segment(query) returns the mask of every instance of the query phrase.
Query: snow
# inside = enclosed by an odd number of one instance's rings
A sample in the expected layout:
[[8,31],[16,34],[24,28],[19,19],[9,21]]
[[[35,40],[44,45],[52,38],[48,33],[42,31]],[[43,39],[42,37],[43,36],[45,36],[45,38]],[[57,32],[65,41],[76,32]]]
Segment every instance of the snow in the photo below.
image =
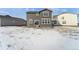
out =
[[59,26],[60,27],[48,28],[39,28],[41,29],[33,28],[28,28],[23,26],[19,27],[20,26],[16,26],[8,27],[10,26],[6,27],[8,26],[4,27],[0,27],[0,49],[3,50],[56,50],[71,49],[79,49],[79,28],[77,27],[61,27]]

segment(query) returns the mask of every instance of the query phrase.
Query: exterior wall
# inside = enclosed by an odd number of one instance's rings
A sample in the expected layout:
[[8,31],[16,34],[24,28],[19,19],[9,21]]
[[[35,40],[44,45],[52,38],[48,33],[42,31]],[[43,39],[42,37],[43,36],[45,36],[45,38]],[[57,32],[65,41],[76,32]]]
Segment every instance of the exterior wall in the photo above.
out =
[[55,16],[53,16],[52,25],[60,26],[58,25],[60,25],[58,21],[57,15]]
[[67,14],[62,14],[58,16],[58,21],[60,25],[63,25],[70,26],[68,25],[73,26],[77,26],[77,15],[75,14],[65,13]]
[[[43,10],[45,11],[40,12],[41,21],[41,25],[39,26],[44,27],[50,27],[51,26],[52,16],[52,12],[47,10]],[[44,15],[44,13],[47,13],[49,15]],[[47,23],[43,23],[43,21],[47,21]]]
[[27,14],[27,26],[35,26],[35,21],[40,20],[40,17],[38,13],[34,13],[36,14]]
[[24,20],[17,18],[9,17],[3,16],[5,17],[0,17],[1,19],[1,25],[4,26],[17,26],[22,25],[26,25],[26,22]]

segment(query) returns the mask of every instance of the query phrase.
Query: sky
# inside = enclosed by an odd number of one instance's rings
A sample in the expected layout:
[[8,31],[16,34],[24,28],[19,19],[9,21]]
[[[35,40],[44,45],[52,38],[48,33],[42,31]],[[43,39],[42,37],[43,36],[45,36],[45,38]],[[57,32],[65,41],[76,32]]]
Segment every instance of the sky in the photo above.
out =
[[[15,17],[22,18],[26,20],[26,12],[29,11],[39,11],[43,9],[44,8],[0,8],[0,15],[9,15]],[[63,12],[70,12],[74,13],[79,14],[79,8],[48,8],[52,10],[54,15],[57,15]]]

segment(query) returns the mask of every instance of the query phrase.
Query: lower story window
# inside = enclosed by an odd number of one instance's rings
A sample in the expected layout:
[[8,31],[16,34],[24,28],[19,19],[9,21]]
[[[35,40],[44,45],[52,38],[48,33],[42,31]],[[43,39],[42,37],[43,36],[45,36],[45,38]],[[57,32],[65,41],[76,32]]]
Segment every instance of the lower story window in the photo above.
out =
[[42,18],[41,23],[44,24],[49,24],[50,23],[50,19],[48,18]]
[[61,22],[64,24],[66,24],[66,21]]
[[50,22],[49,18],[47,23],[49,24]]

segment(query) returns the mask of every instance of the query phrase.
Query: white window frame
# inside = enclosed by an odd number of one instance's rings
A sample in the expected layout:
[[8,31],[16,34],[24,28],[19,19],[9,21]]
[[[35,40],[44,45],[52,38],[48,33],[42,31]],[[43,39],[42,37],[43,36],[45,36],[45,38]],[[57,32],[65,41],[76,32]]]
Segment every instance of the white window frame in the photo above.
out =
[[[41,24],[46,24],[50,24],[50,19],[51,18],[42,18],[41,20]],[[48,22],[49,22],[49,23],[48,23]]]
[[66,23],[65,19],[63,22],[62,20],[62,24],[66,24]]

